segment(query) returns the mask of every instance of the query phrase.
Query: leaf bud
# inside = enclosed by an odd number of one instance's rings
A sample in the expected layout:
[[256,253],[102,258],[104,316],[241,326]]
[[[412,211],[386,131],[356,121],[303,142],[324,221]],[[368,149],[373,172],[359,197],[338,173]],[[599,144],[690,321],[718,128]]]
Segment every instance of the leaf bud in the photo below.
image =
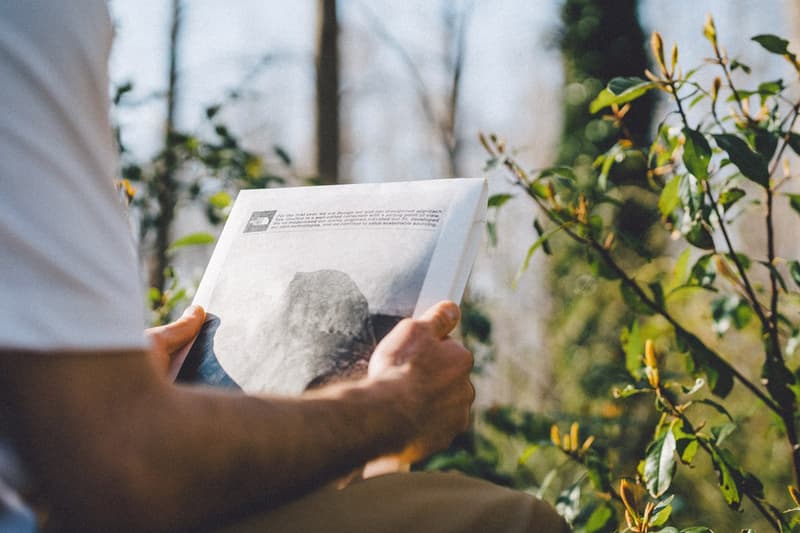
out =
[[791,485],[790,486],[789,484],[788,489],[790,496],[796,505],[800,507],[800,491],[798,491],[798,489]]
[[595,440],[595,437],[591,434],[584,442],[581,448],[582,453],[583,452],[587,452],[588,451]]
[[575,212],[576,219],[582,224],[587,224],[588,218],[588,203],[584,194],[579,195],[579,202]]
[[678,48],[677,43],[673,43],[671,53],[670,76],[675,72],[676,65],[678,60]]
[[570,451],[576,451],[578,447],[579,429],[579,424],[576,422],[572,422],[570,429]]
[[495,155],[494,150],[491,148],[489,143],[484,133],[480,132],[479,132],[478,136],[481,144],[487,152],[488,152],[493,156]]
[[719,255],[714,255],[716,269],[717,273],[730,281],[736,285],[740,284],[739,278],[735,272],[731,268],[723,256]]
[[721,79],[718,75],[713,81],[711,96],[712,100],[712,104],[716,102],[718,98],[720,87],[721,89]]
[[655,82],[659,82],[660,80],[659,78],[648,69],[644,70],[645,77],[647,77],[650,81]]
[[626,514],[630,514],[633,520],[638,523],[638,514],[635,510],[634,506],[635,502],[635,496],[631,487],[627,480],[623,479],[620,482],[619,494],[623,504],[626,509]]
[[560,447],[561,445],[560,433],[557,425],[553,424],[550,429],[550,435],[551,441],[555,446]]
[[604,249],[609,250],[610,250],[613,245],[615,241],[615,234],[614,232],[610,232],[607,236],[603,244]]
[[652,32],[651,39],[651,48],[655,59],[661,70],[663,74],[667,75],[667,71],[664,57],[663,42],[662,38],[659,32]]
[[715,26],[714,21],[711,15],[707,13],[705,23],[703,29],[703,35],[710,41],[712,45],[716,48],[717,39],[717,35]]
[[645,363],[647,367],[652,368],[657,368],[657,361],[653,342],[651,339],[647,339],[645,345]]

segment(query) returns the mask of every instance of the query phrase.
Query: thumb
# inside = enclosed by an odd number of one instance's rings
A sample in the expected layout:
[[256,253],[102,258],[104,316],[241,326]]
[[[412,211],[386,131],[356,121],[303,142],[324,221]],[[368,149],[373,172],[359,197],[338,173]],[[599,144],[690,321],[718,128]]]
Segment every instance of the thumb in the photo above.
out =
[[197,335],[201,328],[205,317],[205,312],[201,306],[191,306],[186,309],[181,317],[176,321],[150,330],[151,335],[155,336],[162,345],[167,353],[172,353],[179,349],[188,343]]
[[458,323],[460,316],[460,310],[457,304],[451,301],[443,301],[433,306],[424,312],[418,319],[418,321],[428,324],[434,336],[439,339],[442,339],[449,335]]

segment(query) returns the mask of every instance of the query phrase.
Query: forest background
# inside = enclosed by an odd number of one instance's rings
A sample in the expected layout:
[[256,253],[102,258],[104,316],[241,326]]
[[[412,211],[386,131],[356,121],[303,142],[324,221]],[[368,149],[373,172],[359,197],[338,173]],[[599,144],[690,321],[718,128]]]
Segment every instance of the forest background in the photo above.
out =
[[[783,75],[782,64],[765,61],[748,37],[773,32],[800,43],[800,10],[790,0],[765,2],[543,1],[370,2],[353,0],[282,3],[239,0],[222,4],[205,0],[145,1],[115,0],[111,5],[117,33],[112,62],[115,113],[125,169],[141,229],[142,254],[155,320],[162,320],[186,302],[206,262],[232,196],[238,187],[340,183],[484,175],[486,154],[478,139],[478,130],[503,134],[529,168],[543,168],[557,163],[580,167],[609,147],[610,125],[588,115],[588,104],[613,76],[639,75],[654,63],[646,38],[653,29],[681,45],[681,61],[698,65],[708,54],[701,30],[705,13],[712,13],[730,55],[751,66],[755,78],[765,80]],[[608,295],[599,277],[576,266],[568,251],[552,259],[536,254],[527,271],[516,279],[530,244],[538,239],[531,205],[516,200],[498,210],[468,290],[464,335],[479,357],[477,430],[437,466],[456,466],[501,482],[542,486],[546,472],[519,472],[517,462],[527,446],[497,433],[495,415],[529,413],[544,432],[555,422],[625,420],[622,406],[611,397],[620,353],[621,301],[598,308]],[[712,521],[719,532],[742,526],[742,514],[727,513],[710,477],[709,486],[696,488],[704,503],[690,508],[693,521]],[[655,122],[670,106],[665,99],[635,104],[642,136],[654,135]],[[783,255],[799,255],[784,215],[779,246]],[[509,192],[511,186],[501,172],[487,172],[493,193]],[[761,237],[739,226],[734,237],[741,245],[757,244]]]

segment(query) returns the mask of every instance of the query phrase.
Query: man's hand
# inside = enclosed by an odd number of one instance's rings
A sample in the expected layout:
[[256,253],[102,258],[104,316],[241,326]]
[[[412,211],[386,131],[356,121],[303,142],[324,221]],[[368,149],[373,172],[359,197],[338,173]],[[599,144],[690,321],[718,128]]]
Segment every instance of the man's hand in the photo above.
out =
[[205,316],[205,312],[201,306],[189,306],[179,320],[165,325],[147,329],[146,333],[150,338],[152,345],[150,354],[160,373],[171,381],[174,380],[188,351],[189,344],[198,334],[202,326]]
[[408,426],[408,440],[400,458],[409,463],[420,460],[449,445],[455,435],[465,430],[469,422],[469,410],[474,398],[474,389],[469,379],[473,361],[471,353],[460,344],[447,336],[457,325],[460,315],[458,306],[452,302],[443,302],[431,308],[420,318],[403,320],[380,342],[371,358],[367,379],[376,382],[377,386],[387,388],[394,394],[400,417],[397,423]]

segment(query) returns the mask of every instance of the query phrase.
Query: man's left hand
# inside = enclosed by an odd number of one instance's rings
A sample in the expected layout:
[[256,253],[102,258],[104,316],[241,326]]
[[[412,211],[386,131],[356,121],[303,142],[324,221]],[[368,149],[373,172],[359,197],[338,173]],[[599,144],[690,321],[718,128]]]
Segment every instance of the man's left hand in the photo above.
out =
[[189,306],[177,321],[165,325],[147,329],[146,333],[151,341],[152,347],[150,352],[155,363],[162,375],[173,381],[181,366],[191,343],[200,331],[205,318],[205,312],[201,306]]

